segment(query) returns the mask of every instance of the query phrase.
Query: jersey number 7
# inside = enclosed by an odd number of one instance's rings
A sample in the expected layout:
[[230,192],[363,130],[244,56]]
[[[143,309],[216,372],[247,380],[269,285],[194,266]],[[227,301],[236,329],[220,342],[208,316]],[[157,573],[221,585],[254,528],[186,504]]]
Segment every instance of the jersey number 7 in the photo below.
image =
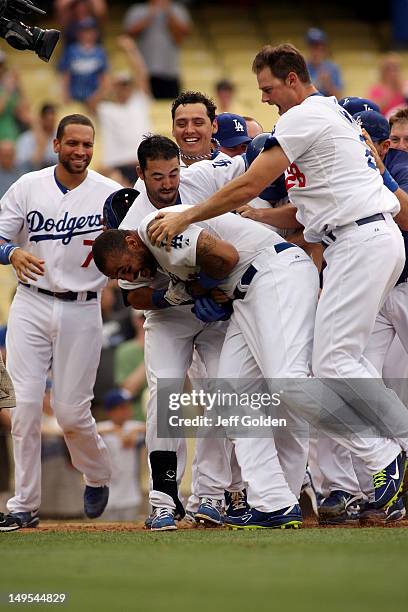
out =
[[[86,268],[89,266],[93,258],[92,249],[91,249],[83,263],[82,262],[81,267]],[[83,245],[92,247],[94,240],[89,240],[89,239],[83,241]]]

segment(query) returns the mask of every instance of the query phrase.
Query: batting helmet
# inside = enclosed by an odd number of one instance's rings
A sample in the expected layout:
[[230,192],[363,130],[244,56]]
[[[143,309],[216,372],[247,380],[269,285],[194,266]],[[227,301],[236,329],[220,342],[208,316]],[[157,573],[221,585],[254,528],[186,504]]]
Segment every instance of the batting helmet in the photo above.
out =
[[375,111],[379,112],[380,110],[379,106],[374,102],[368,99],[357,97],[346,97],[339,100],[339,104],[351,115],[365,111]]
[[104,225],[109,229],[117,229],[121,223],[140,192],[135,189],[128,188],[124,188],[110,194],[104,203],[103,212]]
[[[259,194],[259,197],[270,202],[277,202],[287,196],[287,193],[285,185],[285,176],[283,174],[279,177]],[[245,154],[248,166],[250,166],[256,158],[263,150],[266,140],[272,135],[269,133],[261,133],[252,139],[252,140],[248,145],[247,150]]]

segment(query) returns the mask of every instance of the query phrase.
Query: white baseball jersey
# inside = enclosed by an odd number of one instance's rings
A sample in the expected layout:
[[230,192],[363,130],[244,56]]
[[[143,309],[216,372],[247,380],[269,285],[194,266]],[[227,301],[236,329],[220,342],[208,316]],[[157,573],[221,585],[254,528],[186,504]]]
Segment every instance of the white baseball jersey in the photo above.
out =
[[[234,178],[244,173],[245,169],[245,162],[242,156],[232,158],[220,152],[213,160],[206,160],[187,166],[179,166],[181,171],[179,192],[180,198],[180,203],[193,205],[197,204],[214,193]],[[147,195],[144,182],[139,178],[134,187],[141,192],[120,225],[120,229],[136,229],[150,212],[159,212],[150,201]],[[128,290],[148,286],[155,288],[163,288],[169,284],[159,273],[153,281],[140,280],[134,283],[120,280],[119,284],[121,288]]]
[[[278,234],[254,221],[229,213],[220,216],[209,220],[190,225],[183,233],[174,237],[172,241],[171,251],[167,251],[164,245],[159,247],[151,244],[147,234],[147,228],[156,215],[156,211],[147,215],[138,228],[139,236],[154,256],[160,267],[168,276],[176,281],[186,281],[195,278],[200,269],[196,259],[196,252],[198,237],[204,229],[218,238],[233,244],[239,253],[239,261],[227,278],[218,286],[232,298],[235,288],[244,272],[255,259],[260,252],[282,242],[282,238]],[[181,212],[187,208],[184,204],[161,209],[165,211]]]
[[305,239],[310,242],[320,242],[326,232],[380,212],[388,212],[395,216],[399,211],[399,201],[384,185],[371,153],[366,145],[360,128],[355,121],[337,102],[336,98],[312,95],[286,112],[279,120],[271,137],[266,143],[265,148],[270,148],[276,140],[291,163],[286,172],[286,186],[291,202],[298,208],[297,219],[305,228]]
[[118,183],[89,169],[86,179],[77,187],[64,193],[55,179],[55,165],[41,170],[23,175],[10,188],[0,201],[0,236],[14,243],[45,262],[45,274],[30,284],[52,291],[59,292],[70,291],[79,292],[88,290],[97,291],[105,285],[106,279],[98,270],[93,262],[91,253],[92,243],[102,230],[102,212],[103,204],[108,195],[122,187]]

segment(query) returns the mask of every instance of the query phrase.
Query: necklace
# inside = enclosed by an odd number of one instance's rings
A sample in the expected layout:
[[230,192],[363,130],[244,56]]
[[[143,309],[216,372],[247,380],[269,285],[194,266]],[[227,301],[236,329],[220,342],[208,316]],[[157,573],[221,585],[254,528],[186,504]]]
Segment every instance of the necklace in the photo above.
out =
[[198,161],[208,159],[210,159],[212,155],[212,152],[210,152],[206,154],[193,156],[194,155],[188,155],[182,152],[181,153],[181,157],[186,160],[193,161]]

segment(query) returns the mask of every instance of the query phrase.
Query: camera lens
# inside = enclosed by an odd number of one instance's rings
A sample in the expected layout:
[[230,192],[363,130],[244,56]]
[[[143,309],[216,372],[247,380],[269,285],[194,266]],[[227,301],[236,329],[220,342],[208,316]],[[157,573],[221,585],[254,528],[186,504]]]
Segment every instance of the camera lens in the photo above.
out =
[[33,41],[33,49],[40,59],[44,61],[48,62],[59,39],[60,33],[59,31],[54,29],[46,30],[36,27],[32,27]]

